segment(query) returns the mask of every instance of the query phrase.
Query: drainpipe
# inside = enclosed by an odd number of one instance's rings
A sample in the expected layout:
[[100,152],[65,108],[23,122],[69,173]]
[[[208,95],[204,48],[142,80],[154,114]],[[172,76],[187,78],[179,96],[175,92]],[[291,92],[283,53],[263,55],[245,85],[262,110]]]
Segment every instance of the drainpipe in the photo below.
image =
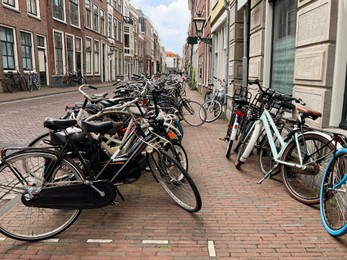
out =
[[227,13],[226,22],[226,60],[226,79],[225,77],[226,83],[226,93],[224,102],[225,106],[225,114],[227,110],[227,101],[228,87],[229,81],[228,83],[229,77],[229,57],[230,49],[229,45],[230,37],[230,9],[229,9],[227,4],[227,0],[224,0],[224,9]]

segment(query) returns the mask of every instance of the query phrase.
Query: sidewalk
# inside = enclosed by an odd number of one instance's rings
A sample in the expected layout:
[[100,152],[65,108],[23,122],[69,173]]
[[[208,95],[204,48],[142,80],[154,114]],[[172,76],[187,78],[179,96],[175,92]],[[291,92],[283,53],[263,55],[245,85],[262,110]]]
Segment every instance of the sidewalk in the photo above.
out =
[[[42,87],[39,91],[35,90],[31,92],[25,91],[21,91],[13,93],[0,93],[0,103],[2,103],[16,100],[20,100],[29,98],[33,98],[43,96],[47,96],[55,94],[65,93],[70,92],[74,92],[78,91],[79,86],[70,86],[68,87]],[[106,82],[102,83],[96,83],[91,84],[91,85],[99,88],[113,86],[111,85],[115,82]]]
[[[307,206],[291,198],[278,175],[260,185],[256,182],[263,176],[259,169],[257,156],[252,156],[239,172],[233,164],[236,156],[233,152],[229,161],[225,156],[227,142],[218,140],[226,135],[227,123],[220,119],[210,124],[205,124],[199,127],[191,127],[183,122],[184,130],[183,145],[188,153],[189,163],[189,172],[197,186],[202,198],[202,210],[194,214],[189,213],[178,207],[155,181],[152,175],[147,171],[135,184],[119,186],[125,202],[118,197],[115,204],[100,209],[84,210],[76,222],[64,232],[50,240],[31,243],[16,241],[0,235],[0,259],[47,259],[51,260],[66,259],[87,260],[102,259],[157,260],[263,259],[347,259],[347,237],[333,238],[325,230],[321,222],[319,211],[319,205]],[[22,113],[12,113],[13,117],[20,114],[25,122],[32,121],[30,127],[35,127],[42,120],[29,118],[30,111],[24,107]],[[202,95],[187,89],[187,98],[202,102]],[[5,125],[13,121],[20,121],[19,117],[11,118],[3,116]],[[53,89],[39,94],[60,93],[68,89]],[[16,99],[30,97],[30,93],[15,93]]]

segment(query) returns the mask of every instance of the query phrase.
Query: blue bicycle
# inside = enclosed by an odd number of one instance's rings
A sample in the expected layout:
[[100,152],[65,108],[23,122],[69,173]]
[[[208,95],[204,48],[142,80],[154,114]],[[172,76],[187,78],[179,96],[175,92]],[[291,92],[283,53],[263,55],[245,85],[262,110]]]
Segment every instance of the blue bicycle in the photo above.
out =
[[336,135],[336,146],[334,154],[330,160],[323,176],[320,194],[320,213],[323,224],[328,233],[333,236],[341,236],[347,233],[347,138],[342,135]]
[[29,91],[38,90],[41,88],[40,81],[36,71],[35,72],[35,68],[33,71],[29,71],[28,76],[28,89]]

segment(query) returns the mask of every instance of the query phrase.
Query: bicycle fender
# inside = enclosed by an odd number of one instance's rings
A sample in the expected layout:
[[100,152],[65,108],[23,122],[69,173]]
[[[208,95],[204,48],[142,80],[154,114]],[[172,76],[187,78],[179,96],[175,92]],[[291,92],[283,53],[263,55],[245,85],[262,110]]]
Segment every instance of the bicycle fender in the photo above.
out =
[[252,135],[249,142],[248,142],[247,146],[239,160],[242,162],[245,162],[246,160],[250,155],[254,147],[259,136],[260,132],[262,128],[262,122],[259,120],[254,123],[254,127],[253,130]]

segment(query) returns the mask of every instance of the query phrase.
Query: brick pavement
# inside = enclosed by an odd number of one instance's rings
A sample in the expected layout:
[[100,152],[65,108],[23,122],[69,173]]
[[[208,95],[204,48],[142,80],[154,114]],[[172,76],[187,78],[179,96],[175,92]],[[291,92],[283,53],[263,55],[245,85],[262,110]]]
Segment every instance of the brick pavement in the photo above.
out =
[[[218,139],[225,136],[226,124],[222,119],[196,128],[184,125],[185,134],[183,144],[188,151],[190,172],[200,191],[203,203],[202,211],[192,215],[176,206],[155,182],[149,173],[145,173],[139,181],[132,185],[120,187],[125,199],[103,209],[85,210],[77,221],[66,231],[53,240],[33,243],[26,243],[0,237],[0,259],[180,259],[320,259],[344,259],[347,254],[347,244],[346,237],[334,238],[328,235],[321,223],[318,206],[312,207],[301,204],[289,196],[280,180],[267,180],[262,185],[255,184],[261,176],[257,163],[257,158],[253,158],[246,164],[242,166],[242,171],[236,170],[233,163],[235,154],[228,161],[224,155],[227,143]],[[190,98],[201,101],[202,97],[195,92],[188,92]],[[93,241],[87,239],[99,239]]]

